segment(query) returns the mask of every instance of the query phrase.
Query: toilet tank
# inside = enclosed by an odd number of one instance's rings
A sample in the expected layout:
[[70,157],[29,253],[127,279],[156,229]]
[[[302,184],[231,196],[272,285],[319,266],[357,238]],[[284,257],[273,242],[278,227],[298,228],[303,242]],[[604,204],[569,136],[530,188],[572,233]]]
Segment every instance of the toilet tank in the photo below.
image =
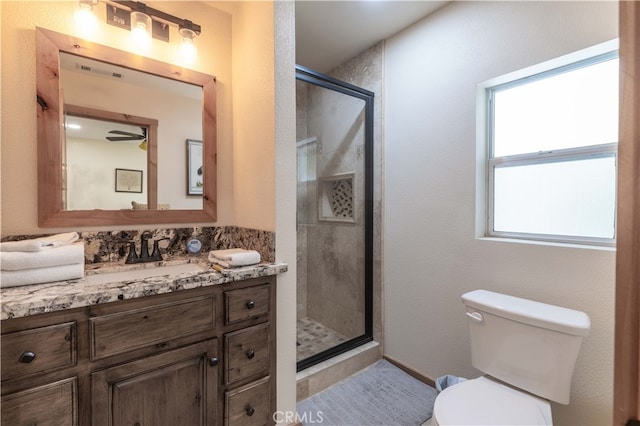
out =
[[473,366],[487,374],[511,385],[547,399],[564,404],[569,404],[571,383],[574,367],[583,338],[588,334],[590,327],[590,318],[583,312],[484,290],[475,290],[461,296],[466,308],[470,332]]

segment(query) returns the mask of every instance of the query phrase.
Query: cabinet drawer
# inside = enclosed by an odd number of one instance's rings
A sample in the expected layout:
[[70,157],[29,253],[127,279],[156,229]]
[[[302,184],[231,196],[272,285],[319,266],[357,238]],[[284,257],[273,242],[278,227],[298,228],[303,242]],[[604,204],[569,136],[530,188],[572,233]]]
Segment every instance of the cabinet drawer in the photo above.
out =
[[271,390],[270,377],[265,378],[251,383],[245,386],[225,393],[225,405],[224,426],[261,426],[275,424],[270,408]]
[[262,373],[266,374],[270,365],[270,323],[265,323],[256,326],[230,333],[225,335],[225,382],[228,384]]
[[144,308],[135,309],[117,313],[105,315],[90,319],[91,359],[94,360],[161,343],[200,332],[213,330],[215,321],[214,296],[210,296],[185,300]]
[[263,315],[269,313],[269,284],[235,290],[226,291],[224,294],[226,317],[225,318],[227,324],[245,320]]
[[2,396],[1,403],[1,415],[3,424],[19,426],[41,425],[54,426],[76,426],[78,417],[77,382],[75,378],[65,379],[65,380],[15,393]]
[[1,371],[3,380],[26,376],[52,369],[70,366],[76,364],[76,322],[69,322],[16,332],[2,335]]

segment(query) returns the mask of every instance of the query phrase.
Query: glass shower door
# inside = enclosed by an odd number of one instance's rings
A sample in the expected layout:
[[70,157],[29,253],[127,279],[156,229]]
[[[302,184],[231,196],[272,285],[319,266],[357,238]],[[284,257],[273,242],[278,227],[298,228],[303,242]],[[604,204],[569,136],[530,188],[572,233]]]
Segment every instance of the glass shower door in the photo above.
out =
[[372,330],[371,300],[372,238],[372,123],[373,93],[301,67],[297,67],[297,292],[297,358],[299,370],[371,340]]

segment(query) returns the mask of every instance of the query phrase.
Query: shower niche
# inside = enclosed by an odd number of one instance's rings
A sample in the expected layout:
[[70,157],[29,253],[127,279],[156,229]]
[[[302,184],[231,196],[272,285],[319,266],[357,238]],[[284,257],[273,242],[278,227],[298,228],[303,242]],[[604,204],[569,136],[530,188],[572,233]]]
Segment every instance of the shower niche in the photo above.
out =
[[318,219],[322,221],[355,222],[354,181],[354,177],[355,173],[344,173],[318,179]]
[[373,93],[350,84],[297,65],[296,70],[297,132],[297,366],[299,371],[372,340],[373,194]]

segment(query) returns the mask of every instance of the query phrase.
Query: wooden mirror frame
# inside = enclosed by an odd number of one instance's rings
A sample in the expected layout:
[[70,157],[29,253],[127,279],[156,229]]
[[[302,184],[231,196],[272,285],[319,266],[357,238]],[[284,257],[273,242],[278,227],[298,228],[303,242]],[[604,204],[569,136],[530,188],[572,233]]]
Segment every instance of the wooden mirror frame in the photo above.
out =
[[[36,77],[37,101],[38,215],[38,226],[43,227],[75,227],[172,223],[198,223],[215,222],[217,218],[216,135],[216,92],[215,77],[87,41],[41,28],[36,28]],[[203,165],[204,171],[203,206],[202,210],[99,210],[63,210],[63,179],[62,168],[64,105],[60,83],[60,52],[64,52],[203,87]],[[157,161],[150,156],[148,177],[155,180]]]

